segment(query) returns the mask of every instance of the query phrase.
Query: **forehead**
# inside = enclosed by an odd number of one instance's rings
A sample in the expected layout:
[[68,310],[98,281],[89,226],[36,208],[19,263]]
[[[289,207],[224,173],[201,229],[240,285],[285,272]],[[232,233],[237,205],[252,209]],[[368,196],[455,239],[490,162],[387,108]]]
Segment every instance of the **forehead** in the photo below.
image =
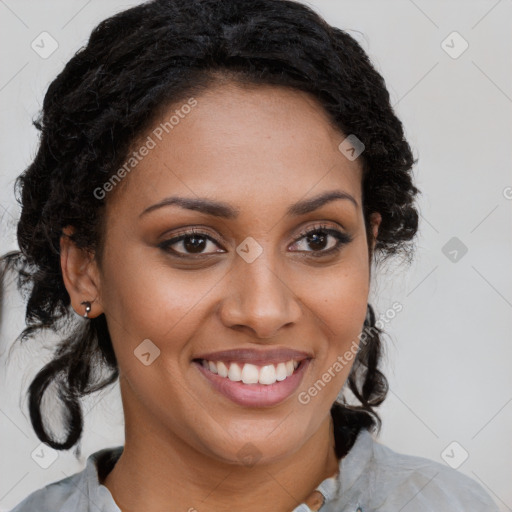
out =
[[321,105],[310,94],[289,88],[269,85],[245,86],[229,83],[213,87],[201,94],[174,104],[163,110],[151,126],[138,140],[133,148],[151,147],[126,176],[111,201],[141,211],[151,203],[168,195],[180,195],[222,198],[243,210],[245,204],[254,207],[257,201],[259,209],[274,202],[285,203],[337,187],[360,199],[362,175],[360,161],[347,159],[337,148],[346,135],[335,127]]

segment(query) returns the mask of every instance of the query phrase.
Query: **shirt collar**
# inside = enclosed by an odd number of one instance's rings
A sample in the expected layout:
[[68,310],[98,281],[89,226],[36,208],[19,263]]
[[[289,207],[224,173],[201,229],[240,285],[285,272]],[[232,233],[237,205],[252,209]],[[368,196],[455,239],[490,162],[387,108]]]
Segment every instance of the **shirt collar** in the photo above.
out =
[[[352,487],[357,481],[370,462],[373,452],[373,438],[368,430],[361,428],[352,447],[346,455],[340,460],[337,474],[323,480],[315,490],[321,493],[324,503],[328,503],[337,497],[347,495]],[[111,467],[116,463],[123,451],[123,445],[112,448],[106,448],[89,455],[83,475],[83,480],[79,484],[79,489],[86,489],[92,512],[121,512],[107,487],[99,483],[100,477],[98,473],[104,466]],[[303,502],[292,511],[295,512],[308,512],[312,510]]]
[[[372,436],[368,430],[361,428],[352,447],[346,455],[340,460],[338,472],[334,475],[323,480],[306,500],[310,506],[303,502],[295,508],[292,512],[312,512],[321,511],[323,506],[336,499],[344,498],[348,499],[351,489],[356,483],[370,463],[373,455],[373,445],[374,441]],[[320,499],[312,499],[315,494],[321,493]]]

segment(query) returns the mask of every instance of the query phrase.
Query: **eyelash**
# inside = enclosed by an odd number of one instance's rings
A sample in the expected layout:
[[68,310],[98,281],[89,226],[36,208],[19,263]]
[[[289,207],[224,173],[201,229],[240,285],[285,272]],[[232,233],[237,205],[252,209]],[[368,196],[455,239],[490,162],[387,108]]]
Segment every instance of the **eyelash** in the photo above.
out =
[[[333,237],[337,240],[337,244],[329,250],[310,251],[303,251],[315,258],[333,254],[339,251],[346,245],[352,241],[352,237],[345,233],[336,229],[330,228],[324,224],[320,224],[301,232],[299,236],[294,241],[292,245],[298,242],[304,238],[315,233],[320,232]],[[216,240],[207,234],[192,228],[191,230],[171,239],[162,242],[157,246],[166,251],[179,258],[190,258],[195,259],[219,253],[191,254],[187,254],[179,253],[169,248],[174,245],[185,239],[195,236],[199,236],[217,244]]]

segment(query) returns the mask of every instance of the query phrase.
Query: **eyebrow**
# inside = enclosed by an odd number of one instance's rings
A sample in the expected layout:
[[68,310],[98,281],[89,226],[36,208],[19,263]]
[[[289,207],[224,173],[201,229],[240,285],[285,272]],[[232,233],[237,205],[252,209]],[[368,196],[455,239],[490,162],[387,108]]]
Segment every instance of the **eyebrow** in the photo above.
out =
[[[157,203],[146,208],[139,216],[139,218],[152,211],[168,206],[175,205],[185,209],[197,211],[212,216],[227,219],[236,219],[240,213],[239,209],[233,207],[226,203],[220,202],[205,198],[189,198],[173,196],[168,197]],[[304,215],[318,209],[326,204],[335,200],[348,200],[354,204],[357,209],[359,206],[353,196],[345,192],[338,190],[334,190],[325,192],[311,198],[300,201],[288,207],[286,214],[289,216],[295,216]]]

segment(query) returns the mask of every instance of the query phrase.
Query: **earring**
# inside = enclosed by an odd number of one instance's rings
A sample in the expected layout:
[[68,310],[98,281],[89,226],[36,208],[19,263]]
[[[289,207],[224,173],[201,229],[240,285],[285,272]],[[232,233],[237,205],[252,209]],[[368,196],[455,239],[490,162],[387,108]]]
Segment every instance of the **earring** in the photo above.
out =
[[83,305],[85,304],[85,311],[84,318],[88,318],[88,314],[91,310],[91,303],[88,301],[84,301],[80,303]]

